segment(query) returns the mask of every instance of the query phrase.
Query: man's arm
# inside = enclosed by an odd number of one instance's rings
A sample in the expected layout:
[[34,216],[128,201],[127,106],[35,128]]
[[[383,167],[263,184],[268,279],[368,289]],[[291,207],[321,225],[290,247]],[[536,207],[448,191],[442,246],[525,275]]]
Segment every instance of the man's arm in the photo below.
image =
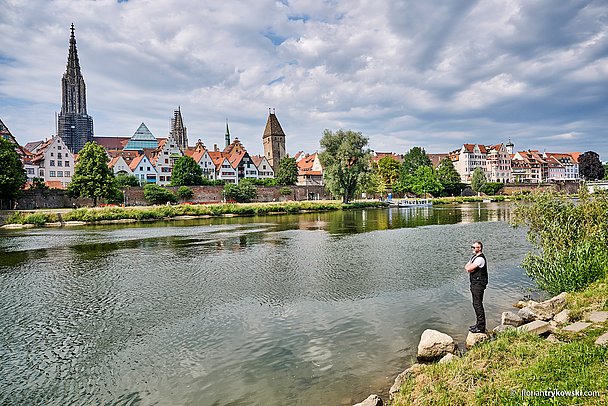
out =
[[474,272],[477,268],[482,267],[485,263],[485,262],[482,257],[477,256],[473,261],[466,264],[465,266],[465,270],[470,273]]

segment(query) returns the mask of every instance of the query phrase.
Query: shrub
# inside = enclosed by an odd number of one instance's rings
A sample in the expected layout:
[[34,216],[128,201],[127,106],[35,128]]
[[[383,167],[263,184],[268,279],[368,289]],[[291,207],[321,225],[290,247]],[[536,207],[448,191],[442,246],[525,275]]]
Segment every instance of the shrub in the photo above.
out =
[[608,201],[605,194],[593,198],[587,193],[585,188],[581,188],[579,195],[580,199],[577,204],[566,198],[553,193],[542,193],[531,196],[530,201],[519,205],[515,212],[515,225],[525,224],[529,227],[527,238],[537,251],[528,253],[522,265],[529,276],[533,278],[540,288],[552,294],[567,291],[571,292],[581,290],[591,283],[606,275],[608,267],[608,253],[606,249],[608,242]]
[[282,187],[279,189],[279,193],[284,196],[291,195],[293,192],[291,188],[287,187]]
[[499,191],[499,190],[503,188],[504,184],[500,182],[489,182],[487,183],[486,183],[482,191],[486,194],[489,195],[496,195]]
[[257,196],[257,190],[255,186],[245,182],[241,184],[226,184],[224,188],[226,199],[230,200],[234,200],[238,202],[249,202]]
[[175,194],[168,190],[155,184],[146,184],[144,187],[144,195],[145,199],[154,204],[163,204],[167,202],[173,203],[177,202],[177,197]]
[[177,196],[181,199],[186,200],[192,198],[193,194],[193,190],[186,186],[181,186],[177,191]]

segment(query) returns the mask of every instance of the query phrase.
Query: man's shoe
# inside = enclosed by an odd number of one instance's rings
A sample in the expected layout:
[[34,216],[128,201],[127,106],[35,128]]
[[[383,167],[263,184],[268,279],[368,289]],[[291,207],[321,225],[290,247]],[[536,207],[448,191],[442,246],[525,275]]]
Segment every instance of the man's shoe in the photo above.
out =
[[484,333],[485,335],[485,329],[483,329],[475,327],[475,328],[470,329],[468,330],[472,333]]
[[475,325],[471,325],[470,327],[469,325],[469,330],[474,329],[478,326]]

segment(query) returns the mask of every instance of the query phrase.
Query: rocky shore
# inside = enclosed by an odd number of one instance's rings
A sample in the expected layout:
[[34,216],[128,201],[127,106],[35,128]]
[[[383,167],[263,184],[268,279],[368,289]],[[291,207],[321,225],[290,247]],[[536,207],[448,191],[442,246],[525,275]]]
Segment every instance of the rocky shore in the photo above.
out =
[[[468,333],[464,346],[468,350],[485,341],[492,340],[502,333],[509,330],[525,331],[539,336],[551,342],[559,342],[556,332],[578,333],[592,326],[604,329],[604,333],[595,340],[595,346],[608,346],[608,333],[605,324],[608,319],[608,311],[593,311],[586,313],[582,321],[570,322],[570,310],[566,308],[566,293],[562,293],[552,298],[541,302],[531,300],[518,302],[513,305],[519,311],[504,311],[501,316],[501,323],[490,332],[482,333]],[[448,363],[459,357],[466,357],[467,353],[459,347],[452,337],[436,330],[428,329],[422,333],[417,352],[417,358],[419,362],[411,366],[398,375],[388,393],[388,398],[392,401],[400,391],[406,379],[416,376],[433,363]],[[381,406],[385,404],[382,398],[376,394],[372,394],[363,401],[353,406]]]

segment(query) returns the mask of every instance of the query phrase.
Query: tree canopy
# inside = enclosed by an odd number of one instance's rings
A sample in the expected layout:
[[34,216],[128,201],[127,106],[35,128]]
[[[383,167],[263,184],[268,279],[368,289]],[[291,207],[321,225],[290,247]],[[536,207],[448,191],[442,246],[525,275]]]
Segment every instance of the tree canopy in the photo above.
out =
[[324,169],[324,177],[328,190],[335,196],[341,196],[344,203],[348,203],[355,193],[359,183],[363,178],[369,167],[370,157],[369,151],[365,148],[368,143],[368,139],[363,136],[361,132],[355,132],[351,130],[340,130],[333,132],[326,129],[320,143],[322,150],[318,156]]
[[483,191],[486,184],[487,183],[485,174],[482,168],[478,167],[473,171],[471,182],[471,187],[475,192],[479,193]]
[[1,137],[0,138],[0,199],[12,199],[18,196],[23,186],[27,181],[27,177],[21,161],[15,149],[15,145]]
[[590,180],[603,179],[605,174],[605,169],[601,162],[597,153],[592,151],[587,151],[579,156],[579,173],[582,178],[586,180]]
[[68,193],[74,197],[78,197],[82,196],[94,199],[94,206],[97,206],[97,200],[101,198],[108,198],[117,196],[116,190],[115,179],[112,169],[108,167],[108,163],[109,159],[103,146],[93,142],[87,142],[84,147],[80,150],[77,162],[72,179],[68,187]]
[[203,182],[202,174],[202,169],[191,156],[181,156],[176,160],[172,169],[171,182],[171,186],[182,186],[201,185]]
[[378,175],[384,184],[388,187],[392,187],[399,181],[400,175],[401,164],[394,159],[394,158],[390,156],[382,157],[378,162],[377,167],[377,171]]
[[449,195],[457,195],[465,186],[461,183],[461,179],[452,162],[449,158],[446,157],[441,160],[437,168],[437,177],[442,185],[444,190],[444,194]]
[[234,200],[238,202],[249,202],[257,197],[257,188],[250,181],[244,180],[236,184],[227,183],[224,187],[224,194],[227,200]]
[[140,186],[140,183],[138,178],[134,175],[130,175],[124,172],[120,172],[115,175],[115,183],[118,188],[123,188],[131,186],[133,187]]
[[295,158],[291,157],[283,157],[279,162],[278,170],[275,178],[278,185],[292,185],[296,184],[297,180],[298,172],[298,167]]
[[410,182],[410,190],[418,196],[426,196],[427,192],[434,196],[438,196],[443,191],[443,187],[440,181],[438,180],[436,172],[432,167],[426,166],[419,166],[411,177]]
[[402,167],[404,172],[411,175],[421,166],[432,167],[432,163],[430,159],[426,154],[425,149],[421,147],[412,147],[404,156]]

